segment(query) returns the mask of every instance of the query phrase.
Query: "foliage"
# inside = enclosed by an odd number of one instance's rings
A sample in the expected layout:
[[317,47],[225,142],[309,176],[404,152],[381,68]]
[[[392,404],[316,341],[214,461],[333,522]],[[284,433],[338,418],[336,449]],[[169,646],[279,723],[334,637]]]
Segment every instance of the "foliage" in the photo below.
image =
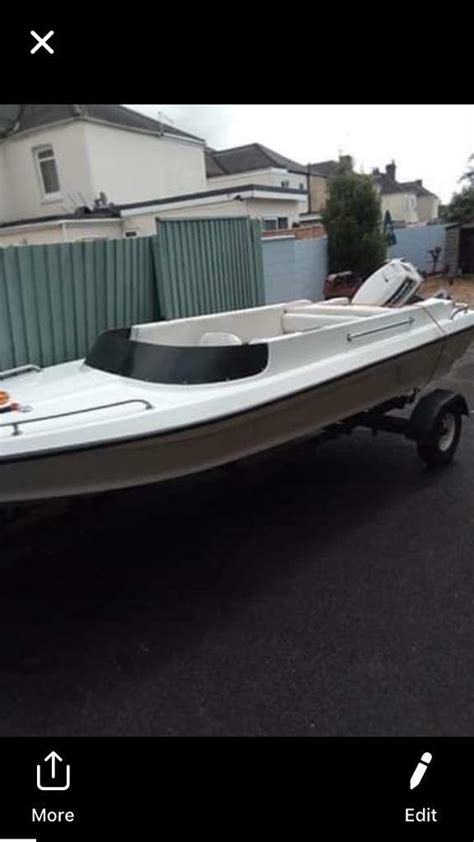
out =
[[330,273],[350,270],[364,278],[380,267],[386,257],[387,244],[382,229],[381,210],[380,201],[370,176],[356,174],[352,170],[351,166],[344,162],[329,183],[329,195],[323,219],[328,235],[328,247],[329,269]]
[[470,186],[474,186],[474,153],[468,158],[468,168],[459,181],[467,181]]
[[447,207],[445,213],[444,218],[449,222],[465,223],[474,221],[474,181],[472,185],[464,187],[461,192],[454,195],[450,203]]
[[458,181],[465,181],[468,183],[459,192],[454,194],[449,205],[443,208],[443,219],[449,222],[455,222],[461,224],[474,221],[474,154],[468,160],[468,168]]

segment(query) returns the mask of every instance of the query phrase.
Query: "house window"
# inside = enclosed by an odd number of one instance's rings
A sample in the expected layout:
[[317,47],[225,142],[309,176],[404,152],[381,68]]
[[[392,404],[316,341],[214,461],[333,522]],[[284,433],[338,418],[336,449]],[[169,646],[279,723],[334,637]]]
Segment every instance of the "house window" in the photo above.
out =
[[282,230],[288,228],[288,217],[268,217],[263,219],[263,228],[268,231],[275,230]]
[[305,189],[305,184],[302,182],[300,182],[299,185],[299,189]]
[[282,180],[281,182],[281,186],[284,188],[288,188],[290,185],[290,181],[288,180]]
[[60,186],[56,162],[52,146],[49,145],[36,148],[34,154],[43,194],[47,198],[57,198],[60,194]]
[[277,219],[276,217],[274,218],[269,218],[263,219],[263,227],[265,231],[277,230]]
[[138,234],[137,230],[133,229],[134,230],[128,230],[124,232],[124,237],[127,238],[135,238],[139,235]]

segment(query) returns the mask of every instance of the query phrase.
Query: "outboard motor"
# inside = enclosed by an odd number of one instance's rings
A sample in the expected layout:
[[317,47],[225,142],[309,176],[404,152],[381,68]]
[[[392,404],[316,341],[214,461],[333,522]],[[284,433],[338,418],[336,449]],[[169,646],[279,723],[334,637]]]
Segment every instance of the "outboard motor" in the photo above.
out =
[[376,306],[399,307],[405,304],[413,297],[423,280],[420,274],[412,264],[405,260],[396,258],[389,261],[367,278],[356,293],[352,300],[352,304],[356,304]]

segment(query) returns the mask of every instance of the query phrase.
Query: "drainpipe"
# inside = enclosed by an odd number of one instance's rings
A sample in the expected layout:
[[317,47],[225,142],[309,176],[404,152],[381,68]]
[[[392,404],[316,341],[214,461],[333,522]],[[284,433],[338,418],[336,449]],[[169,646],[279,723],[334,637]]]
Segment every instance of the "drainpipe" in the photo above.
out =
[[312,213],[312,207],[311,184],[311,166],[308,162],[307,169],[308,169],[307,176],[308,201],[308,213]]
[[66,222],[63,221],[61,224],[62,231],[63,235],[63,242],[67,242],[66,229]]

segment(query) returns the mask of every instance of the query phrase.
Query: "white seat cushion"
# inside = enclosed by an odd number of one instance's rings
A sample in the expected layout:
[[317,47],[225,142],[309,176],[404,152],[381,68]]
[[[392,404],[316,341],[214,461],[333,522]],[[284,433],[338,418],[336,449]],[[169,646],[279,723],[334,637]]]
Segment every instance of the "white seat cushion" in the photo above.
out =
[[199,341],[199,346],[217,346],[240,345],[242,344],[242,340],[235,334],[228,332],[215,331],[217,332],[207,332],[202,335]]
[[337,297],[317,302],[321,305],[347,305],[350,303],[350,299],[347,297]]
[[294,300],[285,304],[285,308],[284,312],[288,312],[295,309],[299,309],[307,307],[313,305],[315,302],[309,299],[300,299],[298,300]]

